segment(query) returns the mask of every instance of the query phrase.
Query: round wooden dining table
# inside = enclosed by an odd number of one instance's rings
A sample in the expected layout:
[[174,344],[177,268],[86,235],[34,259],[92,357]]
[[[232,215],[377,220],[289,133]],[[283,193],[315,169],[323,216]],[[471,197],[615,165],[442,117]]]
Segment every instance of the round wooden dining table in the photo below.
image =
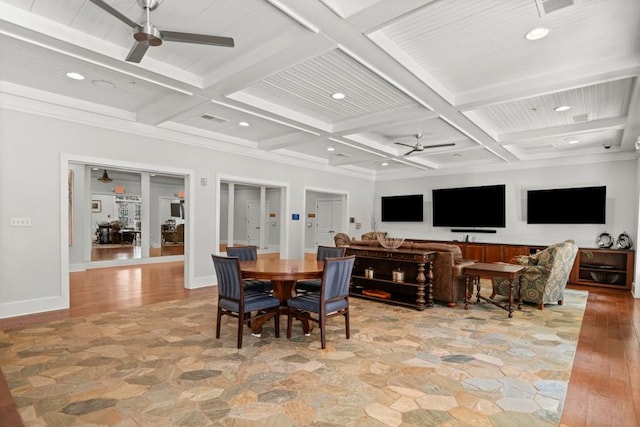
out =
[[[324,266],[324,261],[293,259],[277,259],[261,258],[261,259],[250,261],[240,261],[240,267],[243,278],[249,278],[265,280],[270,280],[273,285],[273,295],[278,298],[281,304],[281,309],[287,307],[287,300],[292,297],[296,296],[295,285],[298,280],[322,278]],[[304,334],[309,334],[312,328],[311,322],[308,320],[308,316],[300,315],[295,316],[302,322]],[[252,332],[255,334],[261,334],[262,323],[256,322],[252,322]]]

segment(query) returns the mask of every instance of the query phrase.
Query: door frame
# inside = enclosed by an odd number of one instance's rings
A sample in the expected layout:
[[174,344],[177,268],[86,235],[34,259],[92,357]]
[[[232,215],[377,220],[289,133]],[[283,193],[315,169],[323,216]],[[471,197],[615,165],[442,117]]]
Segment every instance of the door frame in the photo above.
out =
[[[309,186],[304,186],[303,205],[306,208],[308,200],[308,193],[311,192],[322,193],[336,197],[333,199],[341,199],[343,203],[343,220],[346,228],[343,232],[348,233],[350,212],[349,199],[350,194],[349,191],[332,188]],[[302,236],[303,242],[302,247],[306,249],[305,243],[307,238],[307,233],[310,233],[309,227],[305,227],[305,231]],[[315,226],[314,228],[314,243],[315,241]]]
[[263,186],[280,189],[280,210],[281,214],[280,239],[279,249],[281,258],[288,258],[290,249],[289,240],[289,221],[285,221],[284,219],[289,211],[290,199],[289,201],[290,187],[289,183],[231,175],[223,174],[216,174],[215,208],[216,222],[215,220],[214,250],[216,254],[220,254],[220,235],[221,183],[224,182],[239,184],[244,184],[256,186]]
[[[61,296],[68,309],[70,302],[70,294],[69,275],[70,271],[69,258],[69,208],[68,171],[71,164],[90,165],[107,168],[128,169],[141,172],[165,173],[184,176],[188,222],[193,225],[195,218],[194,212],[192,208],[195,202],[195,170],[185,169],[152,164],[148,164],[75,154],[62,152],[60,156],[60,168],[59,172],[60,190],[59,198],[60,216],[60,250],[61,256],[60,265]],[[184,288],[191,289],[195,281],[195,270],[193,254],[195,253],[195,238],[194,227],[188,227],[185,237],[184,272]],[[114,261],[113,266],[161,262],[168,261],[162,257]],[[90,215],[90,210],[88,206],[85,215]],[[91,190],[85,187],[85,193]]]

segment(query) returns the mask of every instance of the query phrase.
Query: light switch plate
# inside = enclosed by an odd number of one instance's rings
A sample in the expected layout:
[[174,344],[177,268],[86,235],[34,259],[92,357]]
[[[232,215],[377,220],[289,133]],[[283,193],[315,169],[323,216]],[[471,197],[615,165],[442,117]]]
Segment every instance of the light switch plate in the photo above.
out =
[[29,217],[11,217],[10,220],[10,226],[13,227],[31,227],[31,218]]

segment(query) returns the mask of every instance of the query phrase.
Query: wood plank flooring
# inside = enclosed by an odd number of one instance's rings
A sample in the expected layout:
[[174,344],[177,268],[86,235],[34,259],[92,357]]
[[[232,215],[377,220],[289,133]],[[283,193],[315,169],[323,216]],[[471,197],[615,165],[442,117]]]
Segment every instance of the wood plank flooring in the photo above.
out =
[[[562,425],[572,427],[613,426],[640,426],[640,299],[633,299],[629,292],[599,288],[569,287],[589,290],[589,295],[562,418]],[[96,269],[70,274],[71,309],[0,320],[0,329],[8,329],[101,312],[112,311],[199,295],[213,298],[215,294],[213,286],[189,291],[183,288],[183,262],[166,263]],[[5,381],[0,374],[0,426],[22,426]]]

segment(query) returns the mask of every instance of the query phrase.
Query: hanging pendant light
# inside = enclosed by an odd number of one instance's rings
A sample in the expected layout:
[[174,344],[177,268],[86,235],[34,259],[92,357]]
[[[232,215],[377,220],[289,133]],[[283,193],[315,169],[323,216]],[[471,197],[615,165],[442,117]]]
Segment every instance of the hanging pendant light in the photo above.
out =
[[113,181],[108,175],[107,170],[106,172],[106,168],[103,173],[102,177],[98,178],[98,181],[100,181],[104,183],[108,183]]

